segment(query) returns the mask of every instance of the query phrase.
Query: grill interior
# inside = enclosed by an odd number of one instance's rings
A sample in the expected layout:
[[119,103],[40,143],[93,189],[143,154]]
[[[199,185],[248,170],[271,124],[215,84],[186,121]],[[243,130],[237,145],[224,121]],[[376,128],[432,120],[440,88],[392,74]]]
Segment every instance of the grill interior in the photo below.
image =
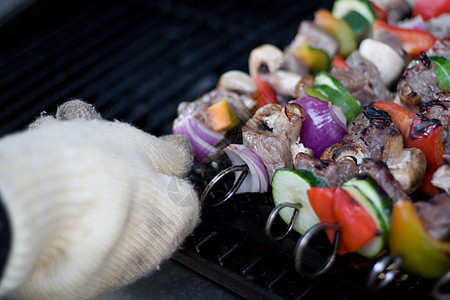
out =
[[23,127],[42,111],[52,112],[56,104],[73,97],[78,97],[95,104],[105,117],[126,120],[147,131],[157,134],[170,132],[171,120],[175,117],[177,102],[192,100],[215,86],[220,75],[230,69],[246,70],[248,55],[252,48],[266,42],[282,46],[287,44],[294,35],[300,19],[310,17],[320,3],[305,1],[250,1],[242,4],[237,1],[221,1],[214,4],[208,1],[142,1],[138,0],[118,1],[68,1],[67,6],[51,0],[36,1],[30,9],[2,28],[1,36],[2,40],[0,58],[0,100],[3,108],[0,113],[1,124],[0,135]]
[[[123,120],[157,136],[171,132],[171,121],[175,118],[177,104],[182,101],[189,101],[214,88],[221,74],[232,69],[247,70],[248,55],[253,48],[264,43],[271,43],[282,48],[293,38],[301,19],[311,19],[318,7],[331,8],[331,1],[251,0],[243,2],[238,0],[220,1],[162,1],[126,0],[71,1],[39,0],[0,29],[0,98],[0,136],[22,129],[43,111],[53,113],[57,105],[71,98],[81,98],[95,105],[105,118]],[[292,253],[299,236],[293,233],[282,241],[274,242],[264,235],[265,222],[273,206],[269,195],[240,195],[219,207],[203,209],[202,223],[180,251],[173,255],[175,259],[247,298],[326,299],[361,299],[381,296],[386,299],[411,298],[430,298],[428,283],[413,281],[403,282],[381,293],[374,294],[363,287],[367,272],[350,266],[359,264],[351,257],[342,257],[329,274],[318,280],[310,281],[302,279],[294,270]],[[202,164],[190,176],[200,193],[218,169]],[[317,266],[326,249],[326,243],[317,242],[317,248],[308,253],[312,267]],[[282,228],[282,224],[276,222],[275,226]]]

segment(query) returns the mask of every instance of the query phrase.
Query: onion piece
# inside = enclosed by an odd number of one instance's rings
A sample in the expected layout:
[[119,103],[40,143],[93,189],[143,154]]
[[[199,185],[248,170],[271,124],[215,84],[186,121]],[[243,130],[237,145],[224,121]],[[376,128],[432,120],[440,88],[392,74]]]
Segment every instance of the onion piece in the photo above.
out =
[[[267,173],[266,168],[263,162],[256,153],[246,146],[241,144],[231,144],[224,148],[224,152],[228,155],[233,165],[241,165],[245,164],[249,167],[249,172],[239,188],[235,193],[244,193],[248,192],[253,193],[263,193],[268,191],[269,183],[269,178]],[[242,172],[236,172],[236,181],[239,177]]]
[[214,146],[219,144],[223,139],[223,135],[220,134],[213,131],[206,126],[198,119],[191,115],[183,115],[177,119],[173,126],[173,134],[182,134],[186,135],[189,139],[194,149],[194,161],[197,163],[203,161],[212,156],[216,154],[220,149]]
[[328,102],[310,96],[306,96],[296,100],[290,101],[301,105],[305,113],[305,119],[301,126],[300,139],[304,146],[313,150],[315,157],[319,158],[327,147],[338,142],[340,142],[346,133],[346,118],[341,109],[332,103]]

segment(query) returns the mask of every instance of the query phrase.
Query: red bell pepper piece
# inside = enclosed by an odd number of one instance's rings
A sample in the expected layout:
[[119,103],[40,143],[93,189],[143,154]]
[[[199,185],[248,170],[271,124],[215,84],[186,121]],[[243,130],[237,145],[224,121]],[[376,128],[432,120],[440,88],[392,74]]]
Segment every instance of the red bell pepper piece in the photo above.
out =
[[377,227],[375,222],[368,212],[344,190],[338,187],[335,192],[334,211],[335,218],[338,220],[341,225],[341,241],[346,248],[346,251],[350,253],[355,252],[372,239],[377,236]]
[[425,52],[435,44],[436,38],[433,34],[423,30],[402,28],[388,24],[387,22],[378,19],[374,21],[373,28],[374,32],[381,30],[385,30],[391,33],[397,37],[402,40],[402,46],[405,51],[413,58],[419,56],[421,52]]
[[[317,216],[322,223],[332,223],[341,225],[341,239],[339,243],[338,254],[342,254],[354,252],[361,248],[365,244],[377,235],[377,227],[374,220],[367,211],[344,190],[340,188],[325,188],[313,187],[307,191],[310,203]],[[330,243],[334,243],[334,230],[328,229],[326,231]]]
[[[318,187],[314,187],[307,190],[307,194],[311,205],[317,216],[322,223],[331,223],[335,224],[338,223],[334,215],[333,205],[334,201],[334,197],[335,189],[333,188]],[[334,244],[335,231],[330,229],[325,229],[326,233],[330,242]]]
[[411,125],[415,113],[408,110],[400,105],[393,102],[385,101],[378,101],[373,103],[373,107],[377,109],[382,110],[386,112],[390,115],[392,120],[396,126],[399,130],[403,137],[406,146],[408,138]]
[[376,19],[381,19],[379,20],[387,21],[388,17],[388,12],[381,8],[372,1],[370,1],[370,3],[375,13],[376,17]]
[[418,190],[432,195],[438,192],[437,188],[431,184],[431,180],[434,173],[442,164],[444,151],[442,137],[441,139],[442,126],[439,120],[434,119],[430,120],[420,115],[414,113],[395,103],[386,101],[378,101],[373,103],[373,107],[387,112],[391,117],[393,121],[403,136],[406,147],[420,149],[425,155],[427,162],[427,166],[424,178],[421,186]]
[[431,119],[431,120],[419,115],[415,115],[412,121],[407,143],[407,147],[412,147],[419,148],[424,154],[427,161],[427,165],[425,175],[420,190],[429,194],[434,194],[438,193],[438,189],[431,184],[431,179],[435,171],[442,165],[444,152],[443,143],[441,136],[442,129],[442,125],[439,120]]
[[351,70],[351,68],[341,56],[337,55],[333,58],[332,63],[333,67],[334,67],[337,69],[345,71]]
[[437,17],[442,14],[446,13],[450,13],[450,0],[432,0],[434,1],[426,0],[415,0],[412,11],[412,16],[415,17],[421,15],[424,20],[427,20],[431,18]]
[[257,87],[257,91],[253,96],[253,98],[256,102],[256,109],[257,109],[267,104],[275,104],[279,103],[277,99],[276,94],[272,88],[264,81],[261,78],[257,77],[252,77],[252,79],[255,83]]

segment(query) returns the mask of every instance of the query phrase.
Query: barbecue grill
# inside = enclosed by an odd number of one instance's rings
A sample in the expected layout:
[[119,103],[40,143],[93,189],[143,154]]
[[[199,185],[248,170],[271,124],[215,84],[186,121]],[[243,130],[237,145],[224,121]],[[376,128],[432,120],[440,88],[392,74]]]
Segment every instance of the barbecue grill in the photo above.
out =
[[[0,27],[0,121],[0,136],[22,129],[43,111],[53,113],[58,104],[72,98],[80,98],[95,105],[105,118],[123,120],[155,135],[170,134],[177,104],[182,101],[190,101],[214,88],[221,74],[232,69],[247,70],[248,54],[255,47],[267,42],[283,48],[293,38],[301,20],[310,19],[319,7],[331,8],[332,1],[272,1],[264,0],[190,1],[172,0],[164,1],[124,0],[72,1],[40,0],[35,1]],[[273,241],[264,233],[265,221],[274,207],[269,194],[237,195],[219,207],[203,208],[202,223],[179,251],[174,254],[173,259],[243,297],[253,299],[368,299],[372,298],[395,299],[431,299],[431,283],[411,278],[397,282],[393,286],[382,291],[372,291],[366,288],[367,268],[372,262],[359,260],[351,256],[340,258],[329,273],[316,280],[305,280],[294,270],[293,253],[299,235],[292,233],[281,241]],[[216,174],[227,165],[227,160],[212,164],[202,164],[195,167],[190,176],[199,193]],[[307,254],[309,267],[313,269],[318,266],[330,250],[323,236],[319,236]],[[220,195],[229,188],[229,181],[225,180],[212,194]],[[278,220],[274,223],[275,229],[286,226]]]

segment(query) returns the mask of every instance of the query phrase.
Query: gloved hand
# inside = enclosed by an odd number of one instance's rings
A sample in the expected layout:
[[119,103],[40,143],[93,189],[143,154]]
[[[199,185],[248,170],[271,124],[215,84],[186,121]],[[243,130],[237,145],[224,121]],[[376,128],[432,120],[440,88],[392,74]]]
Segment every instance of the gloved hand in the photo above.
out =
[[42,117],[30,126],[29,130],[4,137],[0,141],[0,197],[8,218],[12,235],[6,263],[0,282],[0,298],[6,295],[14,298],[51,299],[83,299],[95,297],[106,291],[124,286],[153,271],[176,250],[199,222],[200,207],[197,194],[185,177],[192,166],[192,149],[186,137],[170,135],[158,138],[122,122],[103,121],[93,107],[79,100],[73,100],[58,108],[55,118],[51,116]]

